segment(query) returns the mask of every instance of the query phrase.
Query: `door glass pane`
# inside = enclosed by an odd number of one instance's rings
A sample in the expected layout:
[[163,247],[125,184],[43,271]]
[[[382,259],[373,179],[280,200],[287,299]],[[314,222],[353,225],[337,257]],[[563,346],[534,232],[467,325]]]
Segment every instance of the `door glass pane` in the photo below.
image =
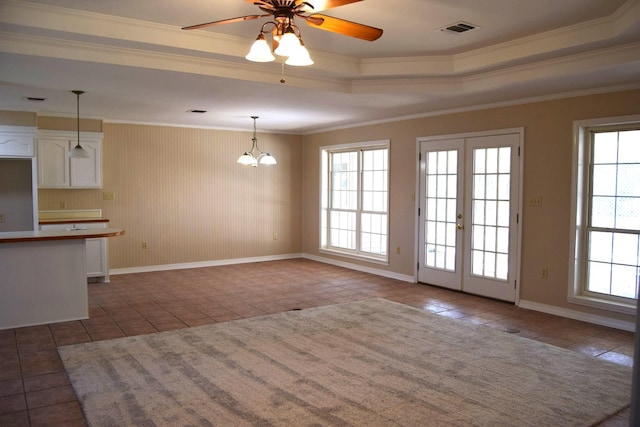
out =
[[499,147],[501,148],[473,149],[473,177],[472,202],[473,206],[472,215],[472,274],[484,277],[502,280],[508,280],[508,262],[510,211],[510,178],[511,147]]
[[425,207],[426,211],[425,218],[425,257],[423,261],[427,267],[451,271],[455,271],[456,237],[457,193],[457,174],[458,152],[454,150],[428,152],[425,164],[426,182]]

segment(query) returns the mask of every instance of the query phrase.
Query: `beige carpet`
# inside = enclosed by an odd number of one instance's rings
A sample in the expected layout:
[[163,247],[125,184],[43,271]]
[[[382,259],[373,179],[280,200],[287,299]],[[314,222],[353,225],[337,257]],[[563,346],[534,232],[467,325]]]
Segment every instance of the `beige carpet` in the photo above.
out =
[[626,407],[630,402],[631,369],[481,326],[476,327],[385,300],[379,299],[334,305],[161,333],[62,347],[58,349],[90,426],[467,426],[582,426],[594,424]]

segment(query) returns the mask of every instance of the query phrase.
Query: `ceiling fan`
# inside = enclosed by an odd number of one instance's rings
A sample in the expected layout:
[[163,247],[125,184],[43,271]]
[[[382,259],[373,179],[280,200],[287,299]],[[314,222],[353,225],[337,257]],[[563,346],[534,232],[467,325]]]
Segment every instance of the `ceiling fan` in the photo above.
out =
[[[295,32],[294,16],[303,19],[309,26],[332,32],[369,41],[374,41],[382,35],[383,30],[373,27],[317,13],[316,12],[358,2],[363,0],[312,0],[308,1],[298,0],[244,0],[257,6],[265,14],[259,15],[249,15],[189,26],[181,28],[185,30],[198,29],[216,25],[240,22],[273,16],[275,26],[273,32],[275,42],[291,28]],[[312,3],[321,4],[316,7]]]

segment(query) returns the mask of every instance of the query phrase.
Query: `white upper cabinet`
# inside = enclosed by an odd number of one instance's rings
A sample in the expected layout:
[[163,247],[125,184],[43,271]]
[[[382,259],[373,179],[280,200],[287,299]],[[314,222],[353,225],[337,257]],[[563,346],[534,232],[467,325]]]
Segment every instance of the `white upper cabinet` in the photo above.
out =
[[80,144],[89,154],[89,158],[68,158],[68,152],[77,145],[77,133],[62,131],[39,131],[37,143],[38,182],[39,188],[102,188],[102,133],[86,132],[80,132]]
[[35,153],[34,146],[34,139],[36,131],[36,127],[8,126],[0,126],[0,157],[33,157]]

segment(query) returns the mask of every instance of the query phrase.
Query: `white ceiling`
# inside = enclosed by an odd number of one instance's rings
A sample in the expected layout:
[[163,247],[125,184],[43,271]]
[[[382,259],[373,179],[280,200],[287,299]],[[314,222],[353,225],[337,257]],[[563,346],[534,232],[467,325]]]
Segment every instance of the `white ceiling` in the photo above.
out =
[[[75,116],[76,100],[70,90],[84,90],[80,103],[82,116],[108,120],[238,129],[252,128],[251,115],[259,115],[258,130],[303,133],[383,120],[534,99],[640,86],[640,0],[365,0],[321,12],[328,15],[385,29],[380,40],[369,42],[315,29],[298,21],[304,41],[315,63],[312,67],[284,67],[286,83],[280,83],[282,63],[255,64],[243,58],[267,18],[188,31],[180,30],[185,26],[262,12],[246,0],[0,0],[0,110],[35,111],[43,115]],[[438,29],[460,21],[475,24],[479,28],[463,34],[449,34]],[[26,102],[23,97],[44,97],[44,102]],[[189,113],[190,108],[206,110],[204,114]],[[308,0],[317,7],[322,0]]]

